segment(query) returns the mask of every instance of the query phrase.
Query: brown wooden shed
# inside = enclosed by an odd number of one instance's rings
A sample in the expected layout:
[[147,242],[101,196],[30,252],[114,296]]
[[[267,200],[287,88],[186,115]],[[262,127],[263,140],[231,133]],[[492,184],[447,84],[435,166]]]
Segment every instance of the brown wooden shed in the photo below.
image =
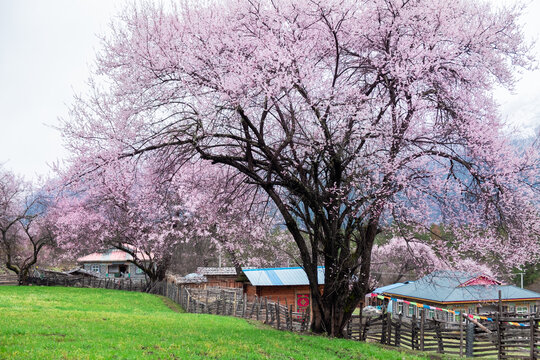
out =
[[[267,297],[273,300],[279,300],[282,304],[293,305],[294,311],[302,311],[311,305],[311,299],[309,287],[309,282],[305,271],[300,267],[291,267],[287,268],[242,269],[247,279],[244,285],[244,292],[251,296]],[[324,267],[318,267],[318,283],[321,288],[324,283]]]
[[240,288],[241,288],[243,284],[241,281],[239,283],[239,278],[234,267],[198,267],[196,273],[204,276],[207,280],[205,286],[212,287]]

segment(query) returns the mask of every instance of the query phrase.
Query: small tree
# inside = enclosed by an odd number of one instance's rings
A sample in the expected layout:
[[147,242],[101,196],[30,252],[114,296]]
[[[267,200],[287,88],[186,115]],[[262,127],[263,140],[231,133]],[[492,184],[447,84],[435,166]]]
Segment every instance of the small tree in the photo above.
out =
[[48,246],[54,246],[55,241],[47,214],[50,198],[43,193],[33,191],[29,184],[25,183],[23,179],[11,173],[0,168],[0,255],[6,268],[16,273],[18,277],[19,284],[23,284],[29,275],[32,268],[38,261],[41,251]]
[[73,255],[113,247],[126,252],[132,256],[132,262],[144,271],[152,282],[163,280],[168,269],[174,252],[179,244],[191,242],[206,242],[226,252],[237,269],[257,261],[256,249],[261,247],[264,239],[276,224],[264,207],[267,203],[267,199],[258,197],[255,186],[247,186],[240,177],[232,177],[220,166],[203,165],[196,163],[186,163],[170,172],[166,177],[156,178],[156,168],[149,159],[140,159],[136,162],[124,159],[115,161],[88,174],[82,179],[71,181],[65,192],[64,198],[54,210],[56,230],[61,246]]

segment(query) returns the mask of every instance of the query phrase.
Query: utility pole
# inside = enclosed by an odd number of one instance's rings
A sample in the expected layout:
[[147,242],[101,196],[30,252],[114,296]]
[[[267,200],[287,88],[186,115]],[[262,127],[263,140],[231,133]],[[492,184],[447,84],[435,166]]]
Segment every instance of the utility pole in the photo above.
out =
[[523,290],[524,284],[524,274],[526,273],[522,272],[518,272],[520,273],[515,273],[520,275],[520,286]]

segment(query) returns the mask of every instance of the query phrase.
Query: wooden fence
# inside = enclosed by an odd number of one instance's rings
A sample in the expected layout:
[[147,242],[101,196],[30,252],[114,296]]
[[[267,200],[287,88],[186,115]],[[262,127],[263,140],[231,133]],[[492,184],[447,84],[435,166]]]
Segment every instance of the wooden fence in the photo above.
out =
[[[424,310],[420,308],[420,316],[409,318],[386,313],[374,318],[353,315],[346,328],[346,337],[353,340],[375,342],[391,346],[450,355],[472,357],[491,357],[501,359],[540,359],[540,313],[520,317],[496,314],[492,316],[495,321],[480,323],[465,316],[460,317],[460,321],[451,323],[427,318]],[[292,304],[282,303],[279,299],[252,297],[242,293],[242,289],[206,288],[192,288],[165,282],[160,282],[150,286],[144,280],[134,281],[127,279],[80,277],[71,276],[55,278],[29,278],[28,282],[35,285],[89,287],[135,291],[145,291],[167,297],[190,313],[232,316],[260,321],[279,330],[298,331],[303,332],[309,330],[310,318],[310,311],[294,312]],[[520,323],[521,327],[514,324]]]
[[0,285],[9,285],[18,284],[18,279],[17,275],[6,274],[2,274],[1,276],[0,274]]
[[161,282],[151,292],[159,294],[167,297],[184,308],[188,312],[202,314],[212,314],[238,317],[260,321],[279,330],[298,331],[306,331],[309,327],[310,322],[309,311],[303,312],[297,312],[293,311],[293,305],[281,302],[279,300],[266,297],[248,296],[242,293],[242,289],[206,288],[207,289],[194,288],[190,288],[169,283]]
[[80,276],[54,276],[50,277],[30,277],[25,280],[29,284],[45,286],[55,286],[78,287],[85,287],[122,290],[131,291],[137,291],[141,292],[150,290],[148,283],[144,280],[138,280],[132,281],[131,279],[103,278]]
[[240,317],[260,321],[279,330],[298,331],[305,331],[309,328],[310,320],[309,311],[303,312],[293,312],[293,306],[279,301],[279,299],[252,297],[242,293],[242,289],[207,288],[207,289],[190,288],[166,282],[158,282],[151,286],[144,281],[132,281],[128,279],[81,277],[71,277],[42,278],[32,277],[28,279],[29,283],[37,285],[52,286],[87,287],[133,291],[143,291],[167,297],[190,313],[222,315]]
[[415,350],[433,352],[444,354],[471,357],[491,357],[501,359],[540,359],[540,333],[539,326],[540,314],[533,314],[527,317],[507,317],[495,315],[493,322],[480,323],[475,324],[467,317],[462,316],[458,322],[447,322],[426,319],[425,314],[422,310],[419,317],[405,318],[398,316],[392,317],[389,312],[375,318],[363,318],[354,315],[347,328],[348,337],[355,340],[376,342],[387,345]]

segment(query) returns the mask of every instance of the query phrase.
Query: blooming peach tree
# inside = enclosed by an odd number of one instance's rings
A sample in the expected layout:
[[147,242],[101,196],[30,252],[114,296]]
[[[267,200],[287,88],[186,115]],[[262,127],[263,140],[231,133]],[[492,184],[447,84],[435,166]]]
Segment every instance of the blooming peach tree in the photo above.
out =
[[47,251],[55,247],[55,239],[49,213],[49,208],[54,199],[52,195],[47,193],[45,189],[36,190],[33,186],[14,174],[0,167],[0,259],[6,268],[16,273],[20,284],[25,282],[34,267]]
[[152,283],[162,280],[170,266],[173,253],[179,244],[191,242],[205,242],[224,252],[240,272],[242,266],[260,264],[259,249],[267,245],[266,238],[276,226],[274,217],[263,208],[267,203],[264,197],[260,197],[255,186],[246,186],[239,176],[231,177],[223,167],[209,164],[187,163],[165,176],[147,161],[140,159],[135,163],[123,159],[102,166],[76,180],[77,171],[70,170],[64,174],[64,195],[54,208],[55,230],[60,245],[70,257],[110,248],[117,248],[131,255],[133,263],[142,269]]
[[[494,9],[483,1],[409,0],[320,0],[230,1],[158,6],[147,3],[126,9],[105,39],[91,83],[92,91],[75,105],[63,128],[69,149],[97,167],[119,157],[136,157],[152,152],[165,164],[174,164],[187,156],[225,165],[265,192],[281,215],[297,247],[310,284],[313,312],[312,330],[339,336],[369,287],[372,248],[376,234],[393,224],[413,233],[427,230],[432,223],[442,223],[453,235],[451,243],[443,235],[430,244],[449,262],[463,254],[473,254],[514,265],[538,256],[538,148],[513,149],[490,93],[496,85],[512,86],[514,67],[529,67],[528,45],[524,42],[518,20],[520,8]],[[322,292],[317,284],[317,265],[325,265],[325,282]]]

